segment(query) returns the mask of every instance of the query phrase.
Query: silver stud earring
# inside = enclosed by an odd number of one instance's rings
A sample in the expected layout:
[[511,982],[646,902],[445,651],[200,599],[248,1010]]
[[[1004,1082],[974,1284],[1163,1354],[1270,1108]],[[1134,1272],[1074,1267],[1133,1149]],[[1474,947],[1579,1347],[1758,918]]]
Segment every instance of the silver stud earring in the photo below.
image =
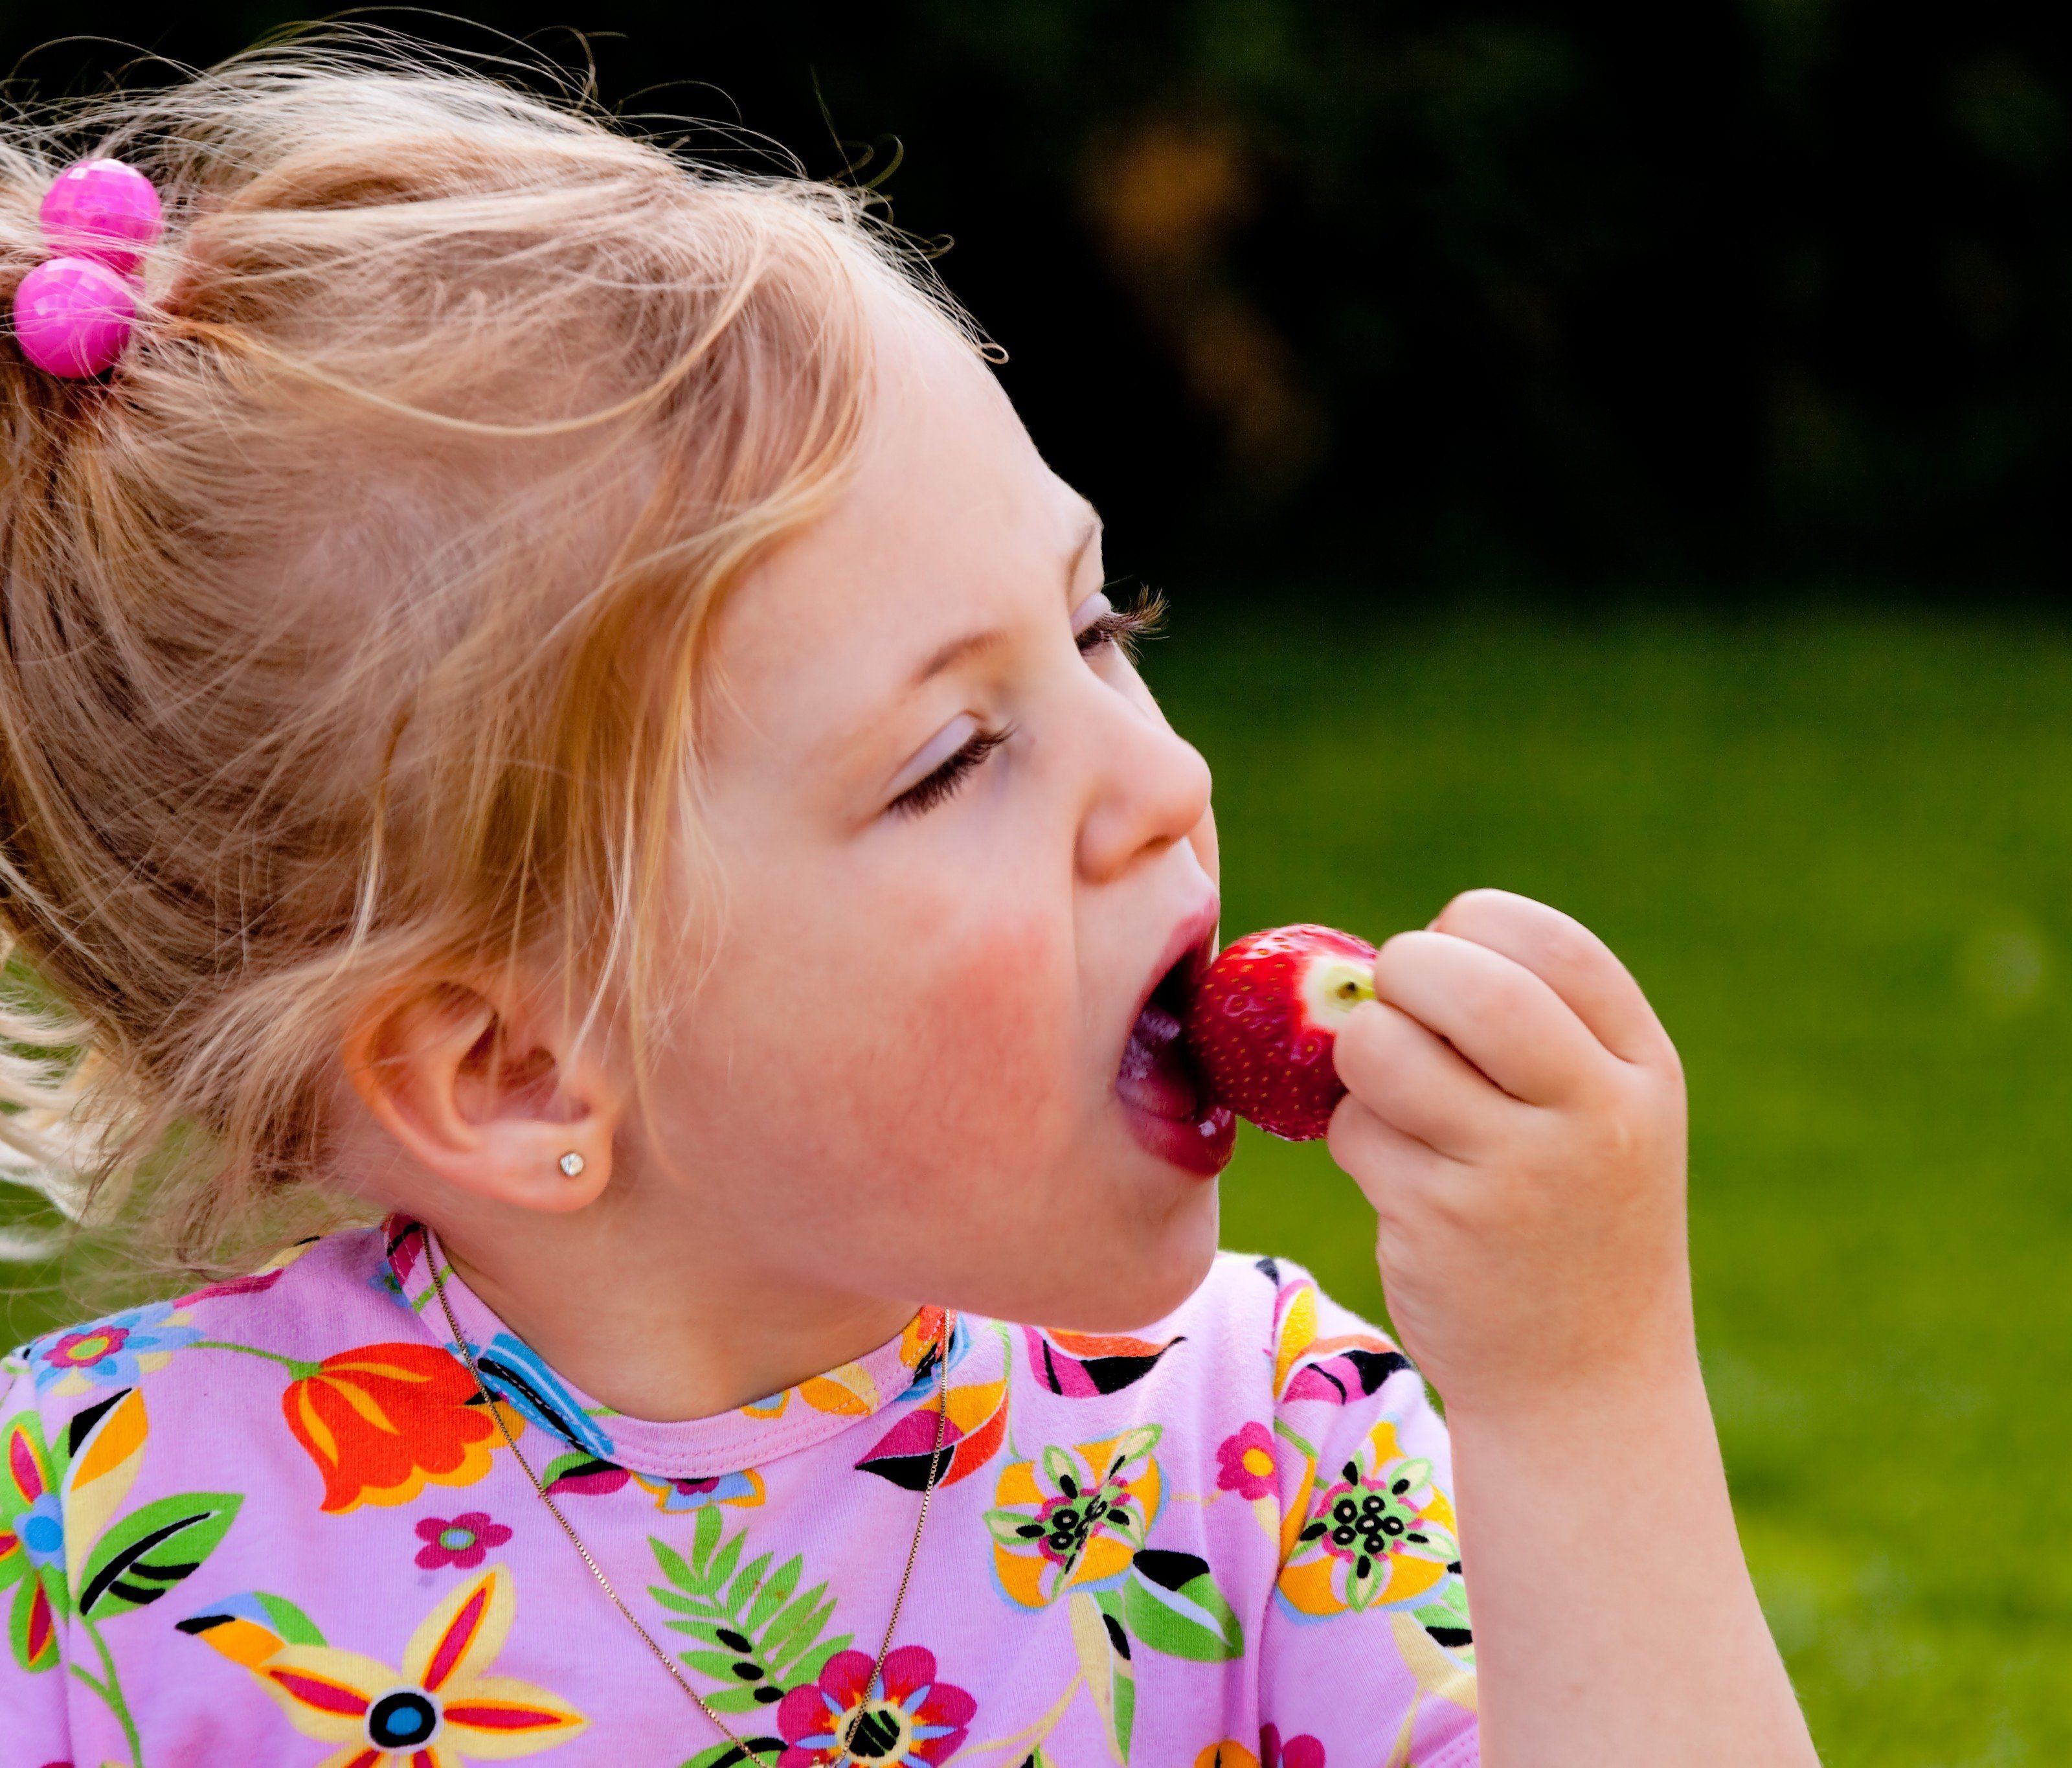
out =
[[571,1150],[560,1156],[557,1164],[561,1173],[567,1177],[573,1178],[581,1175],[586,1169],[586,1163],[581,1152]]

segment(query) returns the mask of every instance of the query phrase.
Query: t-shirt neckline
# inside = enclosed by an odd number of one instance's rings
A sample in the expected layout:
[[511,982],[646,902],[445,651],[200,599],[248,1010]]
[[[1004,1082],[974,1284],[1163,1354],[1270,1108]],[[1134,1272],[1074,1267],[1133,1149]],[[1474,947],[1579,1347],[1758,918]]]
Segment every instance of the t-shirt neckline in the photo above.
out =
[[932,1392],[937,1347],[944,1337],[943,1310],[925,1307],[894,1337],[861,1358],[820,1373],[761,1400],[720,1414],[683,1421],[649,1421],[615,1412],[558,1373],[509,1328],[444,1260],[432,1229],[398,1214],[383,1223],[384,1281],[435,1342],[454,1350],[432,1280],[431,1259],[438,1256],[445,1295],[488,1387],[531,1425],[556,1440],[546,1468],[537,1453],[528,1456],[546,1485],[616,1469],[684,1482],[717,1481],[823,1442],[902,1399]]

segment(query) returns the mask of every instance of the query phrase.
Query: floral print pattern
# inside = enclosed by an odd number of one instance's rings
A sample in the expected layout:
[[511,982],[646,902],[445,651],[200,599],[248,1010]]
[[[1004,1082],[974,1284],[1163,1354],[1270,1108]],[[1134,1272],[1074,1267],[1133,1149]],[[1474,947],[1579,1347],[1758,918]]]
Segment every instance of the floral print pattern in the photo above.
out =
[[[338,1746],[318,1768],[458,1768],[471,1761],[525,1756],[564,1742],[586,1730],[588,1721],[565,1700],[545,1690],[490,1673],[516,1618],[516,1595],[510,1573],[500,1565],[456,1589],[417,1625],[397,1668],[357,1653],[280,1637],[238,1615],[204,1615],[183,1626],[245,1667],[303,1735]],[[228,1622],[241,1622],[236,1631],[223,1631]]]
[[873,1659],[860,1651],[844,1651],[828,1660],[813,1684],[790,1691],[778,1708],[778,1725],[787,1746],[778,1768],[824,1768],[846,1752],[859,1762],[891,1768],[911,1762],[939,1765],[958,1749],[976,1712],[976,1702],[966,1690],[937,1678],[935,1656],[924,1647],[908,1645],[886,1655],[882,1680],[873,1680]]
[[393,1506],[416,1501],[427,1482],[451,1486],[472,1486],[488,1472],[492,1445],[502,1442],[501,1433],[465,1365],[442,1349],[422,1343],[385,1342],[360,1346],[327,1357],[290,1381],[280,1401],[289,1428],[323,1476],[323,1512],[340,1515],[364,1504]]
[[1436,1484],[1430,1462],[1401,1453],[1392,1422],[1379,1422],[1356,1453],[1316,1488],[1309,1511],[1295,1537],[1295,1552],[1281,1573],[1279,1590],[1299,1611],[1313,1615],[1405,1604],[1426,1596],[1456,1569],[1459,1556],[1452,1503]]
[[939,1486],[953,1486],[981,1470],[1000,1449],[1005,1438],[1011,1384],[1006,1328],[996,1324],[992,1330],[1005,1351],[997,1377],[959,1382],[953,1378],[972,1349],[970,1325],[960,1316],[952,1326],[948,1361],[952,1379],[946,1395],[947,1420],[939,1421],[934,1404],[935,1372],[934,1355],[919,1348],[914,1378],[902,1398],[919,1403],[874,1444],[855,1466],[909,1490],[919,1491],[928,1483],[939,1429],[947,1460],[935,1477]]
[[1219,1444],[1217,1485],[1220,1490],[1232,1491],[1248,1502],[1270,1498],[1276,1490],[1276,1460],[1273,1434],[1266,1425],[1250,1421]]
[[1300,1734],[1288,1739],[1284,1745],[1277,1728],[1271,1724],[1263,1726],[1256,1754],[1234,1738],[1207,1746],[1195,1758],[1194,1768],[1326,1768],[1326,1754],[1321,1741],[1313,1735]]
[[498,1334],[485,1347],[470,1346],[486,1386],[529,1422],[562,1438],[591,1454],[608,1460],[615,1453],[614,1439],[586,1413],[582,1403],[534,1351],[507,1331]]
[[921,1646],[903,1646],[885,1657],[885,1675],[872,1680],[872,1663],[861,1652],[844,1652],[829,1659],[815,1682],[788,1692],[777,1711],[777,1728],[783,1733],[786,1754],[777,1758],[777,1768],[818,1768],[848,1754],[857,1760],[894,1768],[908,1762],[946,1762],[962,1742],[979,1704],[955,1684],[936,1681],[934,1653]]
[[25,1671],[54,1668],[57,1660],[57,1626],[69,1606],[64,1573],[63,1518],[52,1457],[33,1413],[14,1417],[0,1433],[0,1592],[11,1590],[7,1633],[14,1660]]
[[761,1474],[752,1468],[720,1475],[660,1479],[637,1474],[618,1465],[598,1460],[579,1451],[557,1458],[545,1471],[543,1482],[551,1496],[607,1496],[633,1485],[651,1495],[658,1510],[674,1514],[693,1511],[710,1504],[753,1507],[763,1503],[764,1490]]
[[[1474,1768],[1473,1635],[1457,1556],[1444,1434],[1401,1354],[1289,1268],[1225,1257],[1197,1297],[1140,1336],[1078,1334],[923,1310],[880,1349],[750,1407],[673,1425],[621,1414],[582,1392],[447,1273],[451,1326],[430,1287],[437,1237],[401,1222],[294,1248],[266,1271],[48,1335],[0,1363],[0,1762],[172,1768],[197,1753],[304,1768],[451,1768],[534,1754],[572,1768],[615,1768],[668,1737],[678,1768],[940,1766],[1305,1768],[1381,1757],[1396,1768]],[[714,1734],[625,1628],[504,1446],[507,1429],[677,1674],[738,1737]],[[931,1519],[881,1675],[872,1671],[924,1488]],[[462,1344],[480,1358],[491,1398],[475,1388]]]
[[[1321,1297],[1314,1283],[1299,1281],[1283,1285],[1278,1300],[1274,1376],[1275,1394],[1283,1403],[1308,1400],[1339,1407],[1373,1397],[1392,1377],[1411,1368],[1408,1358],[1384,1337],[1365,1329],[1325,1334],[1320,1328]],[[1277,1278],[1270,1260],[1264,1262]]]
[[996,1573],[1009,1600],[1025,1608],[1044,1607],[1072,1585],[1112,1581],[1128,1569],[1161,1506],[1162,1482],[1153,1452],[1160,1439],[1160,1427],[1149,1425],[1113,1439],[1067,1448],[1047,1446],[1036,1460],[1010,1462],[998,1478],[995,1508],[988,1512]]
[[8,1470],[0,1482],[0,1585],[18,1583],[10,1624],[10,1647],[18,1668],[31,1675],[56,1669],[60,1659],[57,1630],[69,1621],[99,1661],[99,1675],[75,1662],[72,1674],[100,1699],[127,1743],[134,1768],[141,1768],[141,1742],[117,1663],[102,1629],[106,1622],[154,1605],[204,1565],[221,1544],[243,1504],[240,1495],[217,1492],[176,1492],[125,1509],[150,1440],[150,1417],[141,1392],[128,1388],[76,1412],[57,1443],[45,1439],[31,1414],[17,1414],[0,1433],[0,1455]]
[[427,1570],[454,1568],[470,1570],[482,1564],[489,1550],[504,1546],[511,1540],[513,1531],[507,1525],[493,1521],[487,1513],[475,1510],[448,1519],[429,1516],[416,1523],[416,1536],[423,1544],[415,1555],[415,1564]]
[[1262,1728],[1260,1753],[1260,1768],[1326,1768],[1326,1751],[1321,1741],[1312,1734],[1297,1734],[1283,1741],[1277,1727],[1269,1724]]
[[1117,1392],[1145,1378],[1181,1338],[1178,1336],[1160,1342],[1126,1336],[1089,1334],[1024,1326],[1030,1371],[1049,1392],[1063,1396],[1086,1398]]
[[115,1314],[88,1326],[59,1333],[39,1344],[31,1359],[39,1388],[63,1396],[84,1393],[98,1387],[134,1386],[143,1375],[164,1367],[174,1353],[203,1336],[171,1303],[161,1303]]
[[171,1305],[184,1311],[206,1301],[262,1293],[278,1283],[293,1264],[319,1243],[318,1237],[310,1237],[283,1249],[253,1272],[214,1283],[178,1298]]
[[719,1685],[703,1691],[702,1699],[717,1712],[748,1712],[781,1701],[787,1688],[811,1680],[852,1644],[851,1634],[832,1633],[839,1604],[824,1579],[800,1592],[806,1564],[802,1553],[778,1564],[770,1553],[748,1556],[746,1528],[729,1533],[719,1511],[706,1507],[696,1515],[685,1553],[657,1539],[649,1541],[663,1581],[650,1586],[648,1594],[667,1614],[666,1629],[690,1636],[681,1659],[692,1671]]

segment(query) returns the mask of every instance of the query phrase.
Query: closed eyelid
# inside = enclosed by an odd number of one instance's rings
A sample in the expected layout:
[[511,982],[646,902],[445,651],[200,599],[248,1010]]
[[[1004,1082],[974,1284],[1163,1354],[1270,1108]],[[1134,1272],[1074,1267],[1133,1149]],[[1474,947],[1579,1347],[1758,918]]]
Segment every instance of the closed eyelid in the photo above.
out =
[[896,798],[928,777],[959,752],[980,732],[979,721],[968,712],[955,717],[911,757],[886,789],[887,798]]

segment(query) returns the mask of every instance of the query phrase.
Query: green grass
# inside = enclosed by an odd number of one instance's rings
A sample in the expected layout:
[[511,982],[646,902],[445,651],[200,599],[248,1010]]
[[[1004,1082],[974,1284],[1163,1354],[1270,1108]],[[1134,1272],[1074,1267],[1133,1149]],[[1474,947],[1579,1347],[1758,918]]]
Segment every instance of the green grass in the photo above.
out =
[[[1289,601],[1247,619],[1189,619],[1149,662],[1170,711],[1216,767],[1230,929],[1317,918],[1378,935],[1426,921],[1456,890],[1495,882],[1556,902],[1601,930],[1648,987],[1684,1053],[1694,1099],[1693,1231],[1706,1365],[1756,1577],[1830,1764],[1929,1768],[2072,1761],[2072,633],[2048,624],[1828,613],[1745,623],[1626,619],[1592,627],[1507,615],[1338,629]],[[1297,1256],[1353,1305],[1380,1310],[1365,1209],[1320,1151],[1248,1136],[1225,1191],[1226,1242]],[[39,1325],[40,1302],[21,1297],[5,1322],[17,1334]],[[1616,1543],[1618,1494],[1593,1494]]]
[[[1181,632],[1150,665],[1172,716],[1215,764],[1225,853],[1227,931],[1312,918],[1379,935],[1425,921],[1459,888],[1496,883],[1554,902],[1600,930],[1647,987],[1684,1054],[1693,1102],[1693,1231],[1702,1343],[1749,1557],[1827,1761],[1838,1765],[2058,1764],[2072,1759],[2072,635],[2050,625],[1834,613],[1747,623],[1627,619],[1594,627],[1505,616],[1335,631],[1314,617]],[[1365,1210],[1321,1151],[1248,1135],[1225,1189],[1225,1242],[1296,1256],[1351,1305],[1380,1307]],[[1597,1494],[1615,1540],[1618,1494]]]

